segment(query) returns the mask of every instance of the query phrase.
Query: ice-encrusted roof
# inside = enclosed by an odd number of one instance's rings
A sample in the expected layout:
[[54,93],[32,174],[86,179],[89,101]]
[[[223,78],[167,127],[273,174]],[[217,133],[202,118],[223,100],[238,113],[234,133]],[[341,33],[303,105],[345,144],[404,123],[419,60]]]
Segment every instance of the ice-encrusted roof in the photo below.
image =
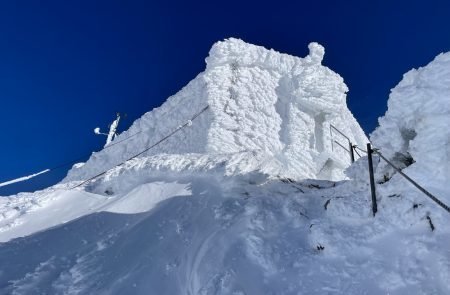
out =
[[355,143],[364,144],[367,140],[362,130],[346,106],[346,98],[347,86],[339,75],[321,64],[324,54],[324,48],[316,42],[309,45],[310,54],[304,58],[295,57],[244,42],[238,39],[230,38],[213,45],[206,60],[206,69],[180,91],[165,102],[162,106],[147,113],[133,123],[129,130],[123,133],[115,140],[120,140],[138,132],[139,136],[116,146],[94,154],[84,166],[72,169],[67,180],[83,179],[95,173],[100,172],[139,152],[165,136],[206,106],[210,106],[207,112],[198,117],[191,127],[185,129],[144,155],[197,153],[202,154],[221,154],[241,152],[262,151],[269,155],[284,168],[280,172],[296,178],[315,178],[338,179],[343,177],[342,169],[350,163],[346,160],[341,161],[343,151],[335,151],[340,155],[333,157],[330,144],[331,139],[328,133],[329,124],[333,124],[350,136]]

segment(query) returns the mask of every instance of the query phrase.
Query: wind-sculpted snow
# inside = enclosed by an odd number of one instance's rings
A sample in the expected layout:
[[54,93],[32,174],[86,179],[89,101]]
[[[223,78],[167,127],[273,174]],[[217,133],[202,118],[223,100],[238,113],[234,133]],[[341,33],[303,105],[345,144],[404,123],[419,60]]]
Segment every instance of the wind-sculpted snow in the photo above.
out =
[[[91,182],[81,191],[71,189],[77,182],[62,183],[44,190],[33,193],[25,193],[14,196],[0,198],[0,242],[15,238],[29,235],[41,230],[70,221],[84,215],[99,211],[134,213],[151,210],[153,204],[169,196],[188,195],[188,190],[185,186],[176,184],[184,181],[189,182],[192,177],[205,177],[222,183],[224,191],[229,186],[235,188],[236,184],[229,184],[229,178],[238,177],[244,182],[250,178],[255,180],[267,177],[268,174],[276,174],[282,170],[281,165],[264,153],[255,151],[231,154],[193,154],[177,155],[163,154],[135,159],[111,170],[101,177]],[[152,185],[161,182],[171,182],[167,185]],[[144,183],[146,190],[141,191]]]
[[[381,152],[401,168],[408,175],[434,194],[446,204],[450,204],[450,195],[448,191],[450,186],[450,64],[450,53],[445,53],[437,56],[433,61],[423,68],[414,69],[405,74],[402,81],[392,90],[388,103],[388,112],[379,120],[380,126],[372,133],[371,138],[375,146],[381,149]],[[412,201],[418,204],[423,204],[440,222],[448,224],[447,213],[429,200],[424,200],[425,196],[421,192],[409,196]],[[376,171],[380,179],[394,177],[389,185],[396,185],[400,188],[411,185],[399,175],[395,174],[393,170],[382,161]]]
[[[411,204],[400,198],[385,198],[391,202],[375,219],[370,216],[369,194],[367,188],[357,189],[352,182],[336,183],[324,181],[295,182],[289,179],[270,179],[258,175],[246,177],[234,176],[222,178],[194,173],[189,177],[185,175],[176,181],[159,179],[137,186],[130,192],[112,197],[97,195],[104,205],[97,211],[86,211],[86,215],[78,219],[27,237],[0,244],[0,293],[5,294],[329,294],[448,294],[449,259],[447,248],[435,247],[450,243],[448,232],[444,227],[433,233],[429,228],[427,221],[416,217],[424,212],[422,208],[405,211]],[[77,204],[83,208],[86,200],[81,193]],[[405,223],[401,223],[395,214],[400,212]]]
[[203,154],[229,154],[243,152],[262,151],[283,165],[282,174],[297,179],[305,178],[344,179],[343,169],[351,163],[348,153],[339,148],[332,150],[331,139],[340,141],[344,146],[348,145],[347,141],[336,134],[334,139],[330,135],[330,124],[334,125],[348,135],[355,144],[366,144],[367,139],[346,105],[346,93],[348,89],[340,76],[321,64],[325,49],[317,43],[310,43],[310,54],[304,58],[294,57],[235,39],[228,39],[213,46],[207,59],[207,66],[204,72],[200,74],[178,93],[170,98],[160,107],[145,114],[132,125],[130,129],[119,136],[117,142],[134,134],[139,133],[129,140],[94,154],[84,166],[73,167],[65,181],[84,179],[110,168],[133,155],[138,153],[159,140],[187,121],[195,114],[208,105],[209,109],[193,121],[191,126],[184,129],[150,151],[145,155],[194,153]]

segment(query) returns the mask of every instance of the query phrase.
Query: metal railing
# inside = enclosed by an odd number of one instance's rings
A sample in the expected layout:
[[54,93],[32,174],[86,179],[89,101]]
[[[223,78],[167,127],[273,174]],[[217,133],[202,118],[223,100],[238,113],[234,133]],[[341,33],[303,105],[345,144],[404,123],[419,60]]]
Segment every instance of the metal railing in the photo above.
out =
[[402,176],[423,193],[432,200],[445,210],[450,213],[450,207],[444,203],[439,199],[428,191],[407,175],[398,167],[390,161],[377,149],[372,147],[369,142],[367,145],[367,150],[363,150],[356,146],[352,147],[356,150],[360,150],[368,155],[369,171],[370,182],[372,199],[372,209],[374,217],[377,211],[376,194],[373,169],[372,156],[374,154],[376,154]]
[[[450,207],[444,203],[431,193],[416,182],[403,172],[395,165],[385,157],[382,154],[378,149],[372,147],[370,143],[367,144],[367,150],[364,150],[353,144],[348,136],[334,126],[335,125],[330,124],[330,133],[332,148],[333,152],[333,144],[335,143],[344,150],[348,152],[352,163],[355,161],[354,152],[361,158],[361,156],[358,152],[358,150],[363,152],[367,154],[368,158],[368,162],[369,176],[373,217],[377,213],[378,209],[376,195],[375,181],[373,165],[373,154],[376,154],[402,176],[407,180],[428,197],[448,212],[450,213]],[[342,136],[348,141],[348,149],[342,144],[337,141],[333,139],[333,131],[335,131]]]
[[[333,152],[334,150],[334,143],[336,144],[344,150],[349,153],[351,163],[353,163],[355,160],[355,156],[353,151],[354,151],[352,142],[351,142],[350,138],[337,128],[334,125],[330,124],[330,130],[331,148]],[[335,131],[346,139],[348,143],[348,148],[347,148],[342,144],[333,138],[333,130]]]

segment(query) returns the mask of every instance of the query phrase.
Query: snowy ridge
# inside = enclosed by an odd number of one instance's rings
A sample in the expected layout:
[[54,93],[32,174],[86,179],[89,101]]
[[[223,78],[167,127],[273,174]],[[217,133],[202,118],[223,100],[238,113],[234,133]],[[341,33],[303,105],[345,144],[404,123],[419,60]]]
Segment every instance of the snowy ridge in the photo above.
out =
[[134,123],[128,131],[122,133],[116,140],[120,140],[136,133],[143,133],[127,142],[94,154],[85,165],[72,169],[65,181],[85,179],[114,165],[149,146],[185,122],[207,104],[210,110],[196,119],[191,126],[146,154],[153,155],[161,153],[172,154],[201,153],[206,154],[216,154],[246,152],[261,150],[280,161],[284,168],[282,172],[287,176],[298,179],[305,178],[341,179],[345,177],[341,170],[350,164],[347,154],[343,150],[331,151],[331,139],[329,133],[329,125],[333,124],[349,135],[355,144],[366,144],[367,138],[346,106],[345,100],[347,88],[340,76],[320,64],[324,53],[323,47],[316,43],[310,43],[310,54],[305,58],[294,57],[235,39],[228,39],[213,46],[208,57],[206,70],[200,74],[178,93],[167,100],[162,106],[147,113]]

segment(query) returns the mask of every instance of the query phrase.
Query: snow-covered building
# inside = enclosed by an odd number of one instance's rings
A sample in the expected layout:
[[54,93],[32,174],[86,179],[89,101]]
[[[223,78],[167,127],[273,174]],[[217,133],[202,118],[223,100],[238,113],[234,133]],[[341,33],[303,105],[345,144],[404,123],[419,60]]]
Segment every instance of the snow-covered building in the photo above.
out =
[[[359,159],[346,171],[351,178],[345,181],[299,180],[271,177],[279,173],[289,173],[298,177],[324,177],[319,167],[329,165],[329,176],[337,177],[339,161],[348,166],[348,155],[337,147],[332,147],[328,128],[332,123],[358,145],[365,143],[366,138],[345,106],[345,86],[339,76],[320,64],[324,50],[317,44],[310,45],[310,54],[302,60],[232,39],[214,45],[207,60],[207,69],[162,106],[146,114],[102,151],[93,155],[88,162],[74,167],[66,181],[41,191],[0,198],[0,281],[0,294],[352,294],[450,294],[450,227],[450,215],[397,173],[376,186],[379,211],[374,218],[371,210],[366,157]],[[373,144],[390,160],[402,165],[401,154],[415,161],[402,170],[445,202],[450,203],[449,171],[450,163],[449,137],[450,53],[445,53],[423,68],[409,72],[390,95],[388,111],[371,137]],[[115,165],[150,146],[177,128],[181,124],[187,126],[154,149],[119,166]],[[75,188],[81,182],[68,179],[84,179],[112,167],[106,174]],[[377,174],[391,172],[381,161],[374,161]],[[195,119],[188,121],[206,105],[210,107]],[[335,140],[345,145],[345,139],[333,135]]]
[[106,150],[94,154],[84,166],[72,170],[66,180],[80,180],[113,166],[121,159],[125,159],[143,150],[171,132],[205,107],[209,106],[208,110],[196,119],[192,126],[183,130],[144,155],[193,153],[200,154],[232,154],[246,152],[261,152],[267,154],[272,162],[276,162],[279,169],[271,172],[298,179],[313,178],[336,180],[344,177],[341,171],[350,164],[349,154],[340,146],[332,143],[335,140],[348,147],[347,139],[329,129],[331,124],[348,136],[353,143],[360,145],[367,144],[368,140],[346,105],[346,92],[349,90],[340,76],[322,64],[325,49],[315,42],[309,45],[310,54],[303,59],[246,43],[237,39],[228,39],[214,44],[206,60],[207,68],[179,92],[170,98],[160,107],[145,114],[133,124],[129,130],[121,134],[116,140],[120,141],[134,134],[139,133],[136,137]]

